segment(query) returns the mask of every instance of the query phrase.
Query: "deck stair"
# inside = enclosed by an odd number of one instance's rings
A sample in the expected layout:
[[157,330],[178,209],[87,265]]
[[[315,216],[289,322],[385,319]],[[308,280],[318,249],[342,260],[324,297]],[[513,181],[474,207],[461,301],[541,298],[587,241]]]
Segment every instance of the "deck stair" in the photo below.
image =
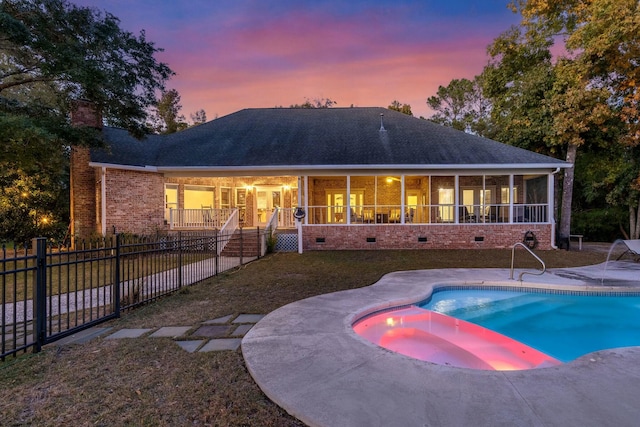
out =
[[229,241],[220,255],[227,257],[240,257],[241,255],[244,257],[255,257],[260,255],[260,245],[257,232],[255,228],[251,229],[237,229],[234,233],[230,241]]

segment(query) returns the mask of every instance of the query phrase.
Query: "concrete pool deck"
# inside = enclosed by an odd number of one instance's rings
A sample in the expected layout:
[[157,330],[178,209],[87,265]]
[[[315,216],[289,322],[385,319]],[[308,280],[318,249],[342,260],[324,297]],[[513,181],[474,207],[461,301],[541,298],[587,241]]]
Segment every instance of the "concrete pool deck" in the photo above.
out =
[[[640,417],[640,347],[606,350],[589,354],[561,366],[521,371],[485,371],[450,367],[417,360],[379,347],[356,335],[351,326],[356,319],[381,309],[419,301],[430,295],[433,285],[452,284],[521,286],[519,281],[509,280],[509,269],[448,269],[407,271],[388,274],[372,286],[313,297],[292,303],[270,313],[249,331],[242,341],[242,352],[251,375],[266,395],[292,415],[310,426],[602,426],[636,426]],[[640,290],[640,264],[629,262],[609,262],[605,273],[603,265],[551,270],[541,276],[524,275],[523,286],[558,287],[571,289]],[[606,286],[599,287],[604,273]]]

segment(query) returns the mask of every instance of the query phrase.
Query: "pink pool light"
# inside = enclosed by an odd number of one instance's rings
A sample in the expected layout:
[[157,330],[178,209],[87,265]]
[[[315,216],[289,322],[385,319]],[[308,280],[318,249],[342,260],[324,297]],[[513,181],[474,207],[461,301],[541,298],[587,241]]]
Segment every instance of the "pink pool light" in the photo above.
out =
[[356,322],[353,328],[356,333],[374,344],[404,355],[442,365],[485,370],[520,370],[561,365],[560,361],[526,345],[496,332],[466,321],[428,310],[412,307],[377,314]]

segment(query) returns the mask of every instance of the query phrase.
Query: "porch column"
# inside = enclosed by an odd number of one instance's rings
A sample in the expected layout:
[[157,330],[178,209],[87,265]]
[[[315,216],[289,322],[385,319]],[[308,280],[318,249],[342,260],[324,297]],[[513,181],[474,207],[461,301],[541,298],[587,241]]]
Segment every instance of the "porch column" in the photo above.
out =
[[454,177],[454,223],[458,224],[459,222],[460,224],[459,211],[459,176],[457,173]]
[[304,224],[307,225],[309,224],[309,215],[310,217],[309,207],[308,200],[309,202],[308,193],[309,193],[308,188],[308,177],[306,174],[303,178],[304,194],[304,207],[305,211],[307,214],[304,219]]
[[347,182],[346,185],[346,210],[345,214],[346,218],[346,224],[349,225],[351,224],[351,209],[350,200],[351,202],[350,196],[351,192],[350,183],[350,177],[348,174],[346,177]]
[[405,208],[406,210],[405,201],[405,174],[401,175],[401,201],[400,218],[400,222],[401,224],[405,224]]
[[514,223],[513,219],[514,193],[514,175],[510,173],[509,178],[509,223]]

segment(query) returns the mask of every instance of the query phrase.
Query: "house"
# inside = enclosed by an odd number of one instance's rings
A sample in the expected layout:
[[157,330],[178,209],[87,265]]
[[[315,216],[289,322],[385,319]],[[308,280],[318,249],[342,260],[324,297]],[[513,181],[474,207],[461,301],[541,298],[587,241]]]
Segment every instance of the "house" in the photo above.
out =
[[[174,232],[181,230],[212,230],[275,226],[283,233],[297,226],[292,211],[300,206],[306,214],[300,223],[304,249],[503,248],[523,240],[525,233],[532,232],[542,249],[554,247],[554,190],[556,173],[572,164],[382,108],[274,109],[246,109],[171,135],[150,135],[139,141],[121,129],[106,127],[102,130],[108,149],[72,149],[72,229],[76,236],[117,231],[136,233]],[[79,124],[100,126],[100,119],[82,103],[72,119]]]

